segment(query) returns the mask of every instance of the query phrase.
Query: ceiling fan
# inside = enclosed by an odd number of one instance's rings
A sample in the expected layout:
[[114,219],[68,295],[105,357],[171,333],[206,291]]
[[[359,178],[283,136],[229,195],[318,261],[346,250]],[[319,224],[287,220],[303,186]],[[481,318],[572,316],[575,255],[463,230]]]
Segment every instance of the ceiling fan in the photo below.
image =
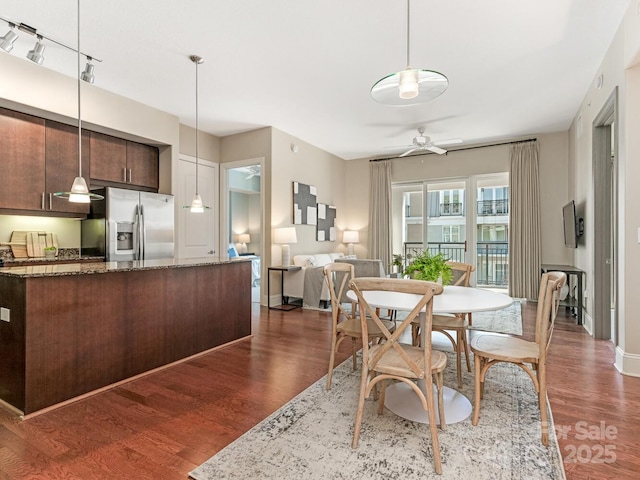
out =
[[416,151],[430,151],[437,154],[443,154],[448,151],[438,147],[441,145],[453,145],[462,143],[462,139],[452,139],[432,142],[430,137],[424,135],[425,127],[419,127],[418,130],[419,135],[413,138],[412,148],[399,155],[399,157],[404,157]]
[[244,169],[246,173],[248,173],[247,177],[245,177],[245,181],[246,180],[250,179],[256,176],[260,176],[261,170],[260,165],[253,165],[249,166]]

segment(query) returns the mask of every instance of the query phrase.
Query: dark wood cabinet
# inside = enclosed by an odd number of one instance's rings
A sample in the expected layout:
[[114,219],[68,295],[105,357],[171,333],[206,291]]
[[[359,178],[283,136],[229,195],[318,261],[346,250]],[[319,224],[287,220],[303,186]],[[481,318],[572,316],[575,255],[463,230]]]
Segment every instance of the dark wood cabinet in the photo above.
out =
[[0,209],[37,210],[42,209],[42,194],[45,190],[45,120],[39,118],[6,109],[0,107],[0,162],[3,180],[0,190]]
[[[78,143],[78,131],[77,127],[46,120],[46,130],[45,154],[46,164],[45,195],[45,210],[57,212],[78,213],[89,214],[90,204],[71,203],[66,199],[55,197],[53,193],[63,191],[68,191],[79,172]],[[89,131],[83,131],[82,152],[82,175],[86,180],[90,178],[90,135]]]
[[127,141],[126,148],[126,153],[127,167],[129,175],[128,179],[130,184],[151,188],[157,190],[159,185],[159,155],[158,148],[151,146],[130,141]]
[[[78,144],[78,127],[6,109],[0,107],[0,167],[2,171],[2,184],[0,190],[0,213],[43,215],[50,212],[63,216],[81,216],[89,213],[89,205],[72,203],[65,199],[54,197],[55,192],[68,191],[79,171]],[[82,175],[89,185],[109,185],[157,192],[159,184],[159,148],[83,129],[82,154]]]
[[157,191],[158,187],[159,169],[158,161],[159,157],[158,148],[91,131],[91,178],[99,183],[114,184],[123,184],[150,189]]
[[3,306],[11,310],[11,322],[0,322],[0,350],[2,357],[0,364],[0,398],[24,413],[29,414],[222,345],[251,335],[251,262],[230,262],[220,264],[200,265],[130,271],[113,271],[70,275],[38,275],[29,276],[0,274],[0,296],[3,300]]
[[92,131],[90,132],[91,170],[91,179],[104,181],[108,182],[127,183],[126,140],[121,139],[107,135]]

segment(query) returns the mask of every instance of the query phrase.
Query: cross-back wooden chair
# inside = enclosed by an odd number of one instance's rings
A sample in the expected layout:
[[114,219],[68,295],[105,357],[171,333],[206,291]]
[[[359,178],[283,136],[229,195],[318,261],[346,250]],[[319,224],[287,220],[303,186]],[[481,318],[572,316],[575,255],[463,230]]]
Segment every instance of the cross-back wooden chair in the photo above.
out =
[[489,368],[501,362],[508,362],[519,366],[527,373],[532,380],[538,396],[542,431],[541,438],[542,443],[547,446],[549,442],[547,407],[546,366],[546,359],[559,304],[559,293],[566,280],[566,275],[561,272],[550,272],[542,275],[540,283],[536,320],[535,341],[528,341],[515,336],[491,333],[481,333],[473,337],[471,341],[471,349],[474,354],[475,372],[475,401],[472,420],[474,426],[478,424],[480,409],[480,402],[484,395],[484,387],[486,375]]
[[[433,296],[442,292],[442,286],[435,283],[416,280],[372,278],[355,278],[349,284],[357,296],[363,333],[368,332],[370,318],[384,334],[384,342],[372,345],[363,345],[362,373],[360,391],[355,423],[352,447],[357,449],[365,400],[376,386],[381,382],[378,410],[378,414],[383,414],[386,386],[389,381],[400,381],[408,384],[419,398],[424,409],[428,411],[430,432],[433,446],[435,470],[440,475],[442,469],[433,394],[433,383],[436,383],[441,428],[446,430],[443,393],[443,373],[447,359],[444,353],[431,350],[431,341],[424,341],[420,347],[400,343],[400,338],[418,316],[423,315],[422,321],[425,335],[429,336],[431,331]],[[395,331],[391,332],[377,314],[376,309],[367,302],[366,296],[369,291],[384,291],[402,294],[413,294],[415,298],[415,306],[405,319],[397,322]],[[424,391],[415,382],[424,378],[426,387]]]
[[[433,321],[432,330],[440,332],[448,338],[451,343],[456,354],[456,364],[458,388],[462,388],[462,365],[461,358],[464,351],[466,361],[467,371],[471,373],[470,355],[467,337],[467,331],[468,327],[471,323],[471,313],[465,313],[433,315]],[[474,265],[460,262],[448,261],[447,264],[451,267],[453,275],[453,281],[452,285],[469,287],[471,273],[476,270]],[[412,334],[414,344],[417,344],[419,337],[419,325],[414,321]],[[456,334],[454,338],[450,332]]]
[[[327,280],[330,296],[332,316],[332,325],[331,348],[326,389],[330,390],[336,352],[343,340],[350,337],[352,341],[352,348],[353,370],[357,370],[357,360],[356,356],[358,348],[357,341],[363,338],[362,329],[360,320],[356,315],[355,303],[351,302],[351,311],[347,311],[343,303],[348,300],[346,296],[349,283],[354,277],[354,266],[347,263],[330,263],[323,268]],[[366,338],[370,341],[380,340],[385,336],[374,322],[369,320]],[[385,320],[383,324],[388,329],[393,330],[394,326],[393,322]]]

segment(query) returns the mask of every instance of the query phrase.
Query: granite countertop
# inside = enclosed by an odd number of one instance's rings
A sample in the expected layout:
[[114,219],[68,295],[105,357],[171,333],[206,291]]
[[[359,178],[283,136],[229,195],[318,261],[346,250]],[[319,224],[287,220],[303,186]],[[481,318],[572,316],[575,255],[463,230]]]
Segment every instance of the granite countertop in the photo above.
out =
[[34,263],[40,264],[45,263],[84,261],[84,262],[91,261],[100,262],[104,261],[104,256],[97,256],[81,255],[79,248],[60,248],[57,255],[53,257],[19,257],[17,258],[13,256],[11,249],[8,248],[4,249],[0,249],[0,266],[10,267],[10,266]]
[[232,259],[224,257],[198,257],[200,258],[177,259],[164,259],[137,261],[72,263],[60,264],[5,267],[0,269],[0,276],[6,276],[23,278],[79,275],[131,271],[191,267],[242,262],[250,262],[251,258],[236,257]]

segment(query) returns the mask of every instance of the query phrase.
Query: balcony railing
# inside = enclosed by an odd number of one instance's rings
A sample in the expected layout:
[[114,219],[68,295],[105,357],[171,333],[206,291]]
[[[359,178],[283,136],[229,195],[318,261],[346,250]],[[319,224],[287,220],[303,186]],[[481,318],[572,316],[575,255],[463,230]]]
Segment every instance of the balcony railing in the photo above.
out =
[[505,199],[499,200],[483,200],[477,202],[477,214],[480,216],[486,216],[507,215],[509,212],[509,200]]
[[[476,282],[478,286],[489,286],[504,287],[508,286],[509,267],[508,260],[508,242],[478,242],[477,247],[476,270]],[[431,255],[441,253],[451,261],[465,262],[465,242],[429,242],[426,247]],[[406,242],[404,245],[404,261],[405,267],[412,263],[412,259],[423,252],[424,248],[422,243],[414,242]]]

